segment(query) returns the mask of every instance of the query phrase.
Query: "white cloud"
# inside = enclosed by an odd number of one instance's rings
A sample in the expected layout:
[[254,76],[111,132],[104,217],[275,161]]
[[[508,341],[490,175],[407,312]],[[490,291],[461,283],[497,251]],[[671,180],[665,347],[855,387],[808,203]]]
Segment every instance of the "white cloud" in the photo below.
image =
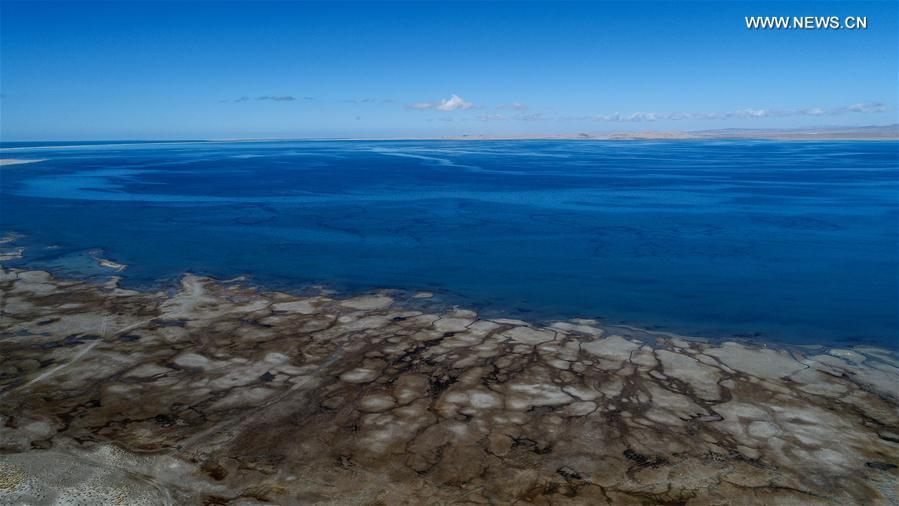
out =
[[812,107],[814,108],[809,108],[801,110],[800,112],[802,115],[817,116],[824,115],[828,112],[826,110],[820,107]]
[[436,109],[443,111],[453,111],[458,109],[462,109],[464,110],[472,108],[472,103],[467,102],[460,97],[454,94],[448,99],[441,100],[440,104],[436,106]]
[[737,112],[736,114],[740,117],[758,118],[763,117],[767,117],[771,115],[771,111],[764,109],[754,109],[748,108]]
[[498,105],[497,109],[505,110],[526,111],[528,108],[528,106],[524,104],[516,102]]
[[477,120],[485,122],[490,121],[523,121],[527,122],[534,121],[540,121],[549,119],[541,113],[532,113],[530,114],[518,114],[510,116],[505,114],[484,114],[477,116]]
[[886,104],[879,102],[873,103],[859,103],[853,104],[845,108],[848,112],[869,113],[873,113],[884,112],[888,110],[888,108]]
[[529,114],[521,114],[515,118],[523,121],[542,121],[548,119],[541,113],[533,113]]
[[286,95],[280,96],[264,95],[266,96],[260,96],[256,97],[256,100],[266,101],[289,102],[295,101],[297,99],[293,96]]
[[467,110],[472,108],[473,104],[464,100],[456,94],[452,94],[450,98],[434,102],[421,102],[408,105],[407,108],[419,110],[426,110],[431,109],[443,111]]

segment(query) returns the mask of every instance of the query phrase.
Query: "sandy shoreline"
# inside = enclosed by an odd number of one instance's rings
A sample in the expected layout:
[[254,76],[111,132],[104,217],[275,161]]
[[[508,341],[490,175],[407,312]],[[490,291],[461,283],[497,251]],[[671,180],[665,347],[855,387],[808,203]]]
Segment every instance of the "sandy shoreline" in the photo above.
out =
[[[13,503],[32,497],[124,497],[133,503],[267,501],[283,504],[374,502],[422,502],[622,504],[798,504],[895,504],[899,457],[899,361],[893,353],[873,348],[794,350],[686,340],[647,331],[641,340],[585,319],[540,326],[513,319],[483,319],[468,309],[427,310],[415,296],[382,291],[343,299],[325,292],[299,297],[186,274],[176,292],[140,292],[51,277],[47,272],[4,269],[0,281],[3,298],[0,349],[0,415],[5,426],[0,459],[0,497]],[[64,473],[58,462],[72,462]]]

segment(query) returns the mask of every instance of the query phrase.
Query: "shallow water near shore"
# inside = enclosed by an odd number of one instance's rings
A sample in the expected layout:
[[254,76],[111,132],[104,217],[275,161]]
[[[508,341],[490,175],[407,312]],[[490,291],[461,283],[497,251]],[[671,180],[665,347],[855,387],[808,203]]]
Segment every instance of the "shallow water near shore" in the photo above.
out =
[[2,157],[45,161],[4,167],[0,176],[0,232],[18,232],[15,246],[25,248],[21,257],[4,263],[91,274],[91,252],[128,267],[121,272],[99,271],[123,276],[124,287],[170,283],[186,271],[224,278],[247,274],[255,284],[295,291],[317,282],[348,293],[383,288],[428,290],[489,315],[507,315],[533,320],[602,317],[604,321],[706,337],[744,336],[800,344],[875,344],[895,349],[899,328],[899,260],[899,159],[896,142],[802,142],[352,141],[306,141],[102,145],[4,148]]

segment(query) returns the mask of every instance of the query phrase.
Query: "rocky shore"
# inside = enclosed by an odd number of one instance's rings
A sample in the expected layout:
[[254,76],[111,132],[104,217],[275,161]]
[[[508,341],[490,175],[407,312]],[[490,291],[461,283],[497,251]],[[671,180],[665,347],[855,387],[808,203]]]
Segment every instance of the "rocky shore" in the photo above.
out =
[[874,348],[773,348],[733,342],[708,343],[649,333],[640,336],[583,319],[538,326],[517,320],[481,318],[466,309],[430,311],[420,297],[387,292],[342,299],[326,292],[301,297],[188,275],[170,292],[140,292],[53,277],[47,272],[3,269],[0,286],[0,504],[90,503],[165,504],[734,504],[899,504],[899,364],[894,353]]

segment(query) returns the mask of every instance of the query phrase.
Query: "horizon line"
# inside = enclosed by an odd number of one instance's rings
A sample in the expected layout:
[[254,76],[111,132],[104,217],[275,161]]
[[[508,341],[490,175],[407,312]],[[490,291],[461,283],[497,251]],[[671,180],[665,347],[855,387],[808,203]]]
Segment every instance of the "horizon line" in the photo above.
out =
[[[137,138],[59,139],[0,140],[0,145],[7,143],[56,143],[67,142],[75,144],[82,143],[140,144],[167,143],[223,142],[323,141],[407,141],[446,140],[665,140],[713,140],[717,139],[804,140],[899,140],[899,122],[881,125],[847,126],[816,126],[785,128],[733,128],[690,130],[660,130],[543,134],[482,134],[478,133],[417,136],[400,135],[394,136],[345,136],[255,137],[221,137],[169,139]],[[67,146],[9,146],[0,149],[45,148],[61,148]]]

